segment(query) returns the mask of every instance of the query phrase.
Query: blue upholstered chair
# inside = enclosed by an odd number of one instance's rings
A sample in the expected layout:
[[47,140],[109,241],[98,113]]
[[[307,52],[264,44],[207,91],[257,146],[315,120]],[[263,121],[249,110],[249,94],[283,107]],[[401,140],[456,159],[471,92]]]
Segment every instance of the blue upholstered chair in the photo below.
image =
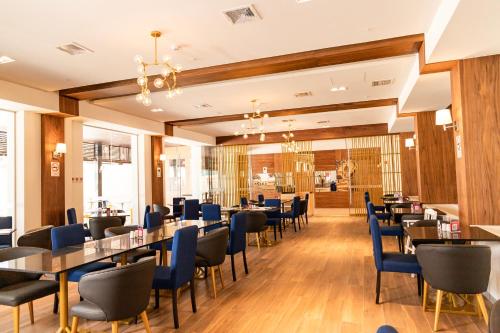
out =
[[246,219],[247,217],[245,212],[241,212],[234,214],[231,218],[230,231],[230,235],[227,249],[226,254],[231,256],[231,264],[233,281],[236,281],[236,275],[234,259],[234,255],[240,252],[242,252],[244,266],[246,275],[248,273],[248,269],[246,257]]
[[150,205],[146,205],[145,210],[143,224],[143,228],[147,229],[147,215],[151,212],[151,208]]
[[[202,215],[202,219],[206,221],[219,221],[222,219],[221,212],[221,206],[217,204],[202,204],[201,207]],[[214,224],[216,225],[207,226],[204,230],[205,233],[218,228],[221,227],[221,224]]]
[[184,201],[184,212],[182,216],[181,215],[181,220],[198,220],[200,216],[199,213],[200,207],[199,200],[197,199],[190,199]]
[[155,291],[155,308],[159,308],[159,289],[168,289],[172,291],[173,312],[175,328],[179,328],[178,312],[177,307],[177,289],[189,282],[191,295],[192,311],[196,313],[196,307],[194,283],[195,262],[198,230],[198,226],[190,226],[176,230],[174,236],[172,250],[172,260],[170,266],[156,266],[152,287]]
[[398,333],[398,331],[393,327],[389,325],[384,325],[380,327],[379,327],[376,333]]
[[[67,211],[68,224],[70,225],[79,223],[78,222],[77,219],[76,212],[75,208],[69,208]],[[91,235],[90,230],[84,227],[85,237],[91,237]]]
[[259,207],[260,206],[264,206],[265,202],[265,199],[263,194],[261,193],[257,195],[259,196],[257,198],[258,202]]
[[249,205],[248,203],[248,199],[245,197],[240,197],[240,206],[245,207]]
[[309,199],[309,195],[310,197],[309,193],[306,193],[305,196],[306,205],[305,210],[305,216],[306,224],[308,224],[308,213]]
[[265,207],[272,207],[279,208],[275,211],[271,211],[266,213],[267,215],[267,219],[266,224],[272,226],[273,226],[274,232],[274,236],[275,242],[277,239],[277,227],[278,225],[280,236],[280,238],[282,238],[282,234],[281,213],[281,200],[279,199],[265,199],[264,204]]
[[[385,212],[385,206],[377,206],[373,205],[374,210],[373,210],[375,215],[376,215],[379,220],[383,220],[383,222],[387,221],[388,225],[390,225],[390,222],[391,214]],[[364,195],[365,200],[365,204],[367,209],[367,223],[369,222],[369,218],[370,214],[367,207],[369,202],[371,202],[370,197],[368,192],[365,192],[365,197]]]
[[[397,225],[389,226],[384,226],[380,227],[382,237],[383,236],[393,236],[397,237],[398,243],[398,245],[400,252],[403,252],[404,236],[404,232],[403,228],[401,224]],[[367,209],[369,216],[374,215],[378,218],[377,214],[375,214],[374,209],[374,205],[370,202],[368,202],[367,207]]]
[[296,224],[296,220],[297,222],[299,227],[299,231],[301,229],[299,215],[300,217],[300,196],[295,196],[293,199],[292,206],[290,211],[284,212],[281,214],[281,218],[284,219],[288,219],[292,222],[294,227],[294,231],[297,231]]
[[[85,242],[85,231],[83,225],[78,223],[76,224],[66,225],[52,228],[51,233],[52,251],[56,251],[70,246],[74,246],[82,244]],[[110,262],[95,262],[70,270],[68,273],[68,281],[77,282],[80,280],[81,276],[87,273],[108,268],[115,267],[115,264]]]
[[417,274],[418,293],[420,296],[422,283],[421,276],[421,268],[417,261],[416,255],[386,252],[383,251],[383,247],[380,226],[379,228],[379,223],[375,215],[371,215],[370,220],[371,234],[373,246],[373,254],[377,272],[376,293],[376,303],[379,304],[381,276],[381,272],[395,272]]
[[175,218],[181,217],[183,213],[183,209],[181,205],[181,202],[186,199],[183,197],[174,197],[173,200],[173,205],[172,214],[174,217]]
[[[161,213],[159,212],[154,212],[146,214],[145,219],[146,223],[146,229],[150,229],[158,227],[162,225],[163,223],[163,217]],[[161,243],[156,243],[151,245],[148,247],[152,250],[160,251],[160,262],[162,262],[163,258],[162,248]],[[167,251],[171,251],[172,247],[172,242],[167,240],[166,245]]]
[[[385,206],[383,205],[375,205],[375,211],[377,212],[381,212],[381,213],[385,212]],[[365,202],[367,202],[371,201],[369,192],[365,192],[364,194],[365,198]],[[367,217],[367,221],[368,223],[368,219]]]
[[[8,248],[12,247],[12,234],[7,234],[9,235],[0,235],[0,249],[4,248]],[[4,217],[0,217],[0,229],[12,229],[12,216],[6,216]]]

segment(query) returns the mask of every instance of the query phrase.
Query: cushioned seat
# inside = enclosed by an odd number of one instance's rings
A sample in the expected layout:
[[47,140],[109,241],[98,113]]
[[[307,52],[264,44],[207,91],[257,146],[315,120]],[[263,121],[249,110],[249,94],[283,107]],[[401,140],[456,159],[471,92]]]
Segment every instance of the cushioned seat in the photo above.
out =
[[171,278],[171,268],[168,266],[157,266],[155,269],[154,278],[153,282],[152,289],[173,289],[172,284],[173,282]]
[[379,327],[376,333],[398,333],[397,331],[394,327],[387,325],[382,325],[384,326]]
[[109,268],[112,268],[116,266],[114,263],[106,262],[93,262],[95,263],[86,264],[68,272],[68,280],[71,281],[79,281],[82,276],[87,273],[96,271]]
[[53,294],[59,290],[59,283],[54,281],[44,280],[35,280],[31,281],[27,281],[7,286],[0,289],[0,304],[10,306],[15,306]]
[[381,235],[384,236],[403,236],[404,232],[401,226],[397,225],[395,226],[386,226],[380,227]]
[[106,321],[106,315],[102,309],[96,305],[90,302],[84,300],[77,304],[71,307],[71,315],[74,316],[85,318],[89,320],[98,321]]
[[383,259],[382,263],[383,271],[400,272],[404,273],[409,272],[418,273],[418,275],[421,271],[420,265],[418,263],[416,256],[412,255],[397,253],[392,253],[383,253]]

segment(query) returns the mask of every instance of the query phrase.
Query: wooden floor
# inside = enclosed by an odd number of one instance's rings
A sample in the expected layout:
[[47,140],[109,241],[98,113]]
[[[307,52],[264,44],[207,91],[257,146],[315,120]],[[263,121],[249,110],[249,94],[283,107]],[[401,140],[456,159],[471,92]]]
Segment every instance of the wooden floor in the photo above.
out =
[[[291,229],[287,229],[282,242],[275,246],[258,251],[256,247],[249,247],[248,254],[250,275],[245,276],[241,256],[237,256],[237,266],[238,282],[232,282],[229,259],[223,266],[225,289],[219,291],[217,299],[212,299],[209,281],[196,280],[198,311],[195,315],[191,312],[189,292],[183,293],[180,300],[180,330],[173,330],[171,301],[162,296],[160,310],[149,313],[152,332],[344,332],[373,333],[381,324],[390,324],[396,327],[400,333],[423,332],[432,332],[433,313],[424,313],[420,305],[415,280],[408,275],[386,273],[382,274],[381,305],[376,305],[374,301],[375,275],[371,244],[364,218],[333,217],[325,210],[316,210],[316,216],[311,219],[306,229],[296,233]],[[35,301],[35,325],[29,324],[27,304],[21,308],[21,332],[54,332],[58,325],[58,317],[51,313],[52,297]],[[440,322],[441,332],[487,332],[486,325],[477,317],[442,314]],[[0,307],[0,332],[12,332],[11,308]],[[111,325],[106,323],[88,322],[81,320],[81,327],[96,332],[111,331]],[[143,325],[120,325],[120,332],[143,332]],[[79,302],[75,284],[70,289],[70,305]],[[385,249],[396,249],[396,240],[384,239]]]

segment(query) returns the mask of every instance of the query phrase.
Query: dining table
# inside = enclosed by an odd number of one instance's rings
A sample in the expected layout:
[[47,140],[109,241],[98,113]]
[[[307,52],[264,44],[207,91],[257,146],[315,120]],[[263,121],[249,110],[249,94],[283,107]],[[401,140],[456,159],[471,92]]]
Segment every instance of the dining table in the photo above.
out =
[[[192,225],[196,225],[200,229],[223,223],[223,221],[184,220],[180,221],[165,223],[158,227],[144,230],[142,237],[132,237],[128,234],[121,235],[83,243],[78,245],[66,247],[58,250],[39,253],[6,261],[0,262],[0,271],[7,271],[42,274],[53,275],[59,278],[59,327],[57,333],[71,332],[68,322],[68,312],[69,308],[68,299],[68,272],[73,269],[98,261],[109,259],[115,256],[120,256],[122,265],[126,263],[127,252],[143,247],[158,243],[162,243],[163,258],[166,258],[166,242],[172,239],[176,230]],[[166,261],[162,262],[165,266]]]
[[435,226],[429,227],[419,227],[411,226],[404,229],[406,235],[413,241],[425,242],[426,241],[442,241],[451,243],[459,241],[459,243],[477,241],[487,242],[491,241],[496,242],[500,241],[500,237],[499,236],[484,229],[478,226],[461,225],[459,231],[455,232],[442,231],[439,227]]
[[[401,223],[402,216],[411,214],[412,215],[421,215],[423,220],[423,218],[425,214],[425,209],[415,210],[414,210],[410,207],[398,207],[396,208],[391,208],[390,210],[393,217],[395,223]],[[438,216],[442,216],[447,215],[444,211],[438,209],[434,209],[436,212]]]

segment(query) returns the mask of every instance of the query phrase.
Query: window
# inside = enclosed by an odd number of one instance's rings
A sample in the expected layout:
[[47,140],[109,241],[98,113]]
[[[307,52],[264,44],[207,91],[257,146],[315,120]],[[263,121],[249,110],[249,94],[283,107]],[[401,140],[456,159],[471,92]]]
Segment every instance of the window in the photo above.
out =
[[[13,112],[3,111],[0,110],[0,183],[2,187],[2,192],[0,196],[0,216],[12,216],[14,219],[15,207],[15,134],[14,130],[15,126],[15,115]],[[13,223],[15,226],[15,219]]]

